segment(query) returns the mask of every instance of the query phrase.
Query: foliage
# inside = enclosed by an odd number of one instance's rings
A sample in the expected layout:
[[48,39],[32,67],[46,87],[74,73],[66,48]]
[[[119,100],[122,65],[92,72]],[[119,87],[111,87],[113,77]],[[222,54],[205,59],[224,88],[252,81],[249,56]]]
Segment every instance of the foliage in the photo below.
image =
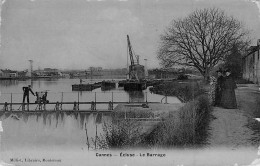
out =
[[181,108],[180,113],[179,111],[178,117],[172,117],[162,122],[158,125],[156,127],[150,134],[145,137],[145,141],[149,143],[150,145],[160,147],[192,147],[206,144],[207,140],[208,133],[209,127],[209,123],[211,119],[211,113],[212,109],[209,102],[208,97],[203,95],[198,97],[195,101],[191,101]]
[[230,54],[234,45],[236,45],[239,50],[243,50],[248,44],[250,42],[248,38],[249,31],[245,30],[241,22],[230,16],[228,16],[221,10],[214,8],[210,9],[205,9],[197,10],[192,13],[185,18],[172,21],[171,25],[168,27],[163,35],[161,35],[161,44],[158,53],[158,58],[163,66],[167,68],[175,65],[179,65],[192,66],[196,68],[204,77],[208,79],[209,73],[215,65],[224,60],[226,56]]
[[187,103],[182,107],[178,113],[170,116],[163,121],[159,122],[150,133],[146,134],[142,133],[141,130],[140,123],[136,121],[123,119],[117,120],[109,124],[105,123],[103,127],[104,134],[100,135],[96,140],[98,149],[116,149],[142,147],[168,147],[166,148],[175,147],[183,148],[188,147],[195,147],[206,144],[208,135],[209,127],[209,123],[211,119],[212,115],[211,114],[212,108],[206,95],[200,95],[194,100]]
[[178,74],[177,80],[187,80],[188,78],[188,76],[184,74],[180,74],[179,76]]
[[107,149],[130,148],[134,147],[140,144],[141,140],[141,129],[140,125],[137,121],[121,119],[115,122],[108,124],[109,123],[104,123],[103,128],[104,134],[97,137],[97,144],[99,149]]
[[175,96],[182,102],[187,102],[192,100],[196,97],[200,95],[205,93],[205,91],[199,83],[199,82],[192,80],[194,81],[188,80],[190,81],[178,83],[180,82],[174,82],[166,83],[155,86],[152,88],[150,88],[150,92],[151,91],[154,93],[170,96]]
[[233,47],[230,54],[226,56],[224,66],[224,68],[229,68],[231,71],[234,78],[242,78],[242,56],[237,47],[238,46],[233,46]]

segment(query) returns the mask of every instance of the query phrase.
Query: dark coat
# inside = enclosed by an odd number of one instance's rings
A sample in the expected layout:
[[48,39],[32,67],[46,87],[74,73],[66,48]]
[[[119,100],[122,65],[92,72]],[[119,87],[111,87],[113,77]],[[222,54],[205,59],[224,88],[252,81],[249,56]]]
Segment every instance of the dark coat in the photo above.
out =
[[216,88],[215,97],[215,104],[216,106],[220,105],[222,94],[223,87],[224,83],[224,78],[225,77],[221,76],[217,78]]
[[29,91],[30,92],[34,95],[34,93],[31,88],[27,87],[23,87],[24,95],[29,95]]
[[223,89],[222,92],[220,105],[224,108],[230,109],[234,109],[237,108],[236,96],[235,95],[235,90],[237,87],[235,82],[231,76],[226,76],[228,77],[224,77],[223,85]]

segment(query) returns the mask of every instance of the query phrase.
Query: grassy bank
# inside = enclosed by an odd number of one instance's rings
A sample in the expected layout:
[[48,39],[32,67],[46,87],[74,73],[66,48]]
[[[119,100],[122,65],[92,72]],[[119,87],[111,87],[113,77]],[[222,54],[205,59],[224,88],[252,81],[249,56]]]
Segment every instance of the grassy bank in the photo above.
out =
[[211,113],[212,109],[208,100],[207,96],[203,95],[198,97],[194,100],[189,102],[182,107],[177,115],[178,116],[173,116],[160,123],[156,126],[152,132],[145,137],[145,142],[149,143],[150,146],[162,147],[166,148],[175,147],[183,148],[184,147],[194,147],[206,144],[208,133],[208,128],[211,117]]
[[115,121],[112,123],[104,123],[103,128],[104,134],[97,137],[97,148],[100,149],[125,149],[139,147],[142,138],[141,135],[141,131],[142,127],[140,125],[138,121],[122,119],[120,120]]
[[133,110],[125,114],[123,111],[114,113],[113,116],[114,121],[110,124],[105,124],[103,128],[104,134],[99,137],[99,147],[112,149],[123,148],[146,147],[152,147],[150,148],[158,147],[167,148],[176,147],[180,148],[201,146],[206,144],[209,131],[209,126],[212,116],[211,114],[212,110],[208,97],[205,93],[205,91],[201,85],[197,82],[190,82],[182,83],[175,82],[171,83],[166,83],[154,87],[152,91],[155,93],[165,93],[170,96],[171,95],[176,96],[186,103],[183,107],[180,108],[176,114],[171,114],[162,121],[153,126],[151,132],[142,132],[142,126],[141,122],[124,119],[125,115],[132,118],[147,118],[152,116],[151,111],[135,111]]
[[151,88],[150,89],[151,92],[157,94],[171,96],[176,96],[181,102],[185,102],[185,103],[191,100],[192,100],[198,96],[204,94],[205,92],[201,81],[189,80],[187,80],[182,82],[178,81],[168,82],[158,85],[155,86]]

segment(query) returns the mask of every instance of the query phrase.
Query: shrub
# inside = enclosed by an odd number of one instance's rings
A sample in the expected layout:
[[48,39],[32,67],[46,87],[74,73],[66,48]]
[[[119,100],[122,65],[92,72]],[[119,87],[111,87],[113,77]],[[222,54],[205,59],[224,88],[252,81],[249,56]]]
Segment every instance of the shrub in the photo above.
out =
[[180,82],[174,82],[166,83],[158,85],[153,88],[150,88],[151,91],[158,94],[170,96],[176,96],[181,102],[185,102],[185,103],[192,100],[198,96],[205,93],[205,91],[200,84],[196,81],[187,81],[189,82],[184,82],[178,83]]
[[203,145],[207,143],[207,140],[209,128],[209,124],[212,116],[211,114],[212,108],[209,101],[207,95],[201,95],[192,100],[187,103],[180,109],[178,113],[168,117],[163,121],[157,124],[152,131],[148,134],[142,134],[140,124],[140,122],[131,120],[124,119],[116,120],[109,124],[105,123],[103,127],[104,134],[100,135],[96,140],[98,149],[104,149],[131,148],[144,146],[168,148],[173,147],[177,147],[181,148],[186,147],[194,147]]
[[178,74],[177,80],[187,80],[188,78],[188,76],[184,74],[180,74],[179,76]]
[[141,140],[141,129],[140,125],[137,121],[120,119],[122,120],[113,123],[107,124],[109,123],[104,123],[103,128],[104,134],[100,135],[97,139],[97,144],[99,149],[110,149],[125,148],[134,147],[140,144]]
[[205,144],[207,136],[208,136],[209,124],[211,116],[211,111],[212,109],[208,100],[207,96],[199,96],[196,100],[188,102],[185,106],[182,107],[177,117],[172,117],[158,124],[150,134],[145,137],[145,142],[148,142],[151,147],[155,145],[161,147],[186,147],[197,146]]

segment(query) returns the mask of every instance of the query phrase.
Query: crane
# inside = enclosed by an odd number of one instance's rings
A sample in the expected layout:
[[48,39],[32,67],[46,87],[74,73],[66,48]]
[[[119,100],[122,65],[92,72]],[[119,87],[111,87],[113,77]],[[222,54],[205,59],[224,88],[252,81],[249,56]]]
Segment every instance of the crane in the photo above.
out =
[[[131,64],[128,67],[128,56],[127,58],[127,62],[128,70],[129,80],[126,81],[124,85],[124,89],[127,90],[142,90],[146,88],[146,84],[143,82],[141,81],[145,78],[144,71],[144,66],[140,65],[139,62],[139,56],[134,53],[129,37],[129,35],[127,35],[127,55],[129,55]],[[134,57],[135,55],[136,60],[135,62]]]
[[[135,66],[138,65],[139,65],[139,56],[134,54],[130,40],[129,35],[127,35],[127,42],[128,52],[130,59],[131,65],[129,67],[129,76],[130,80],[135,80],[139,81],[138,75],[136,69],[135,71]],[[132,55],[135,55],[136,59],[136,63],[134,60],[134,56]]]
[[[127,35],[127,39],[128,53],[130,57],[131,65],[135,65],[135,64],[139,65],[139,56],[134,54],[134,52],[132,48],[130,40],[129,35]],[[135,55],[136,59],[136,63],[134,60],[133,55]]]

